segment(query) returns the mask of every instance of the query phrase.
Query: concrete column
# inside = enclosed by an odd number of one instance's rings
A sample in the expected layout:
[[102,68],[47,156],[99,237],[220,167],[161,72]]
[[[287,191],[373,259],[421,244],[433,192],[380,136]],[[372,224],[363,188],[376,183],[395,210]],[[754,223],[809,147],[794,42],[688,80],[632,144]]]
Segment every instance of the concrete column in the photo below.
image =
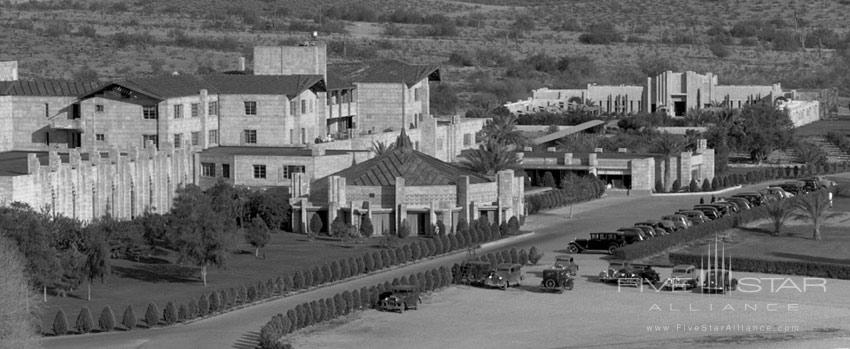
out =
[[406,204],[405,183],[405,179],[402,177],[396,177],[395,186],[395,199],[394,204],[396,212],[396,234],[400,226],[401,226],[402,220],[406,219],[407,213]]
[[[205,88],[200,91],[199,115],[201,124],[201,134],[199,138],[199,145],[201,149],[205,149],[209,147],[208,132],[209,128],[208,124],[209,110],[209,103],[208,92]],[[198,183],[197,181],[194,183]]]
[[[305,198],[301,198],[300,203],[300,221],[299,219],[300,224],[301,232],[306,233],[308,229],[308,223],[309,225],[308,216],[308,209],[307,211],[308,204],[308,200]],[[318,231],[313,233],[319,233]]]
[[429,223],[432,225],[436,225],[437,219],[437,201],[433,200],[430,202],[429,211]]
[[472,201],[470,206],[472,211],[471,214],[470,224],[472,223],[471,222],[478,219],[480,215],[479,205],[477,201]]
[[463,176],[458,179],[456,186],[457,190],[457,205],[462,208],[460,213],[461,217],[465,219],[468,224],[470,221],[470,208],[469,185],[469,176]]

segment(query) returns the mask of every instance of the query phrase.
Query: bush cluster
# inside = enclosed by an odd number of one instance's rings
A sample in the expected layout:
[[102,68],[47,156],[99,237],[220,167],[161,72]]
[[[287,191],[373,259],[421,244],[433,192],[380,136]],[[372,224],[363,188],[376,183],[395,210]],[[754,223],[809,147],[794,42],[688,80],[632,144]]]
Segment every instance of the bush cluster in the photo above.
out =
[[[733,173],[716,176],[706,186],[707,180],[704,180],[701,185],[692,180],[687,187],[680,187],[677,179],[673,184],[672,192],[679,192],[683,191],[696,192],[716,191],[721,189],[740,185],[753,184],[765,181],[781,179],[787,179],[791,180],[802,177],[818,175],[838,173],[847,171],[850,167],[847,162],[839,163],[828,163],[822,162],[818,164],[800,165],[781,167],[773,167],[757,169],[744,173]],[[655,193],[664,192],[660,181],[656,181]]]
[[449,286],[453,278],[451,271],[445,267],[439,267],[426,272],[415,273],[401,278],[397,278],[390,282],[381,283],[368,288],[364,287],[358,290],[346,291],[324,299],[314,300],[300,304],[284,313],[280,313],[271,318],[260,330],[260,348],[269,349],[287,348],[288,344],[280,342],[281,337],[303,328],[344,316],[361,309],[377,307],[380,300],[379,295],[390,290],[394,285],[405,284],[415,285],[420,292],[426,292]]
[[526,197],[526,206],[528,214],[534,214],[541,211],[598,198],[604,194],[605,190],[605,183],[592,175],[586,176],[574,176],[562,181],[561,189],[547,191],[542,193]]

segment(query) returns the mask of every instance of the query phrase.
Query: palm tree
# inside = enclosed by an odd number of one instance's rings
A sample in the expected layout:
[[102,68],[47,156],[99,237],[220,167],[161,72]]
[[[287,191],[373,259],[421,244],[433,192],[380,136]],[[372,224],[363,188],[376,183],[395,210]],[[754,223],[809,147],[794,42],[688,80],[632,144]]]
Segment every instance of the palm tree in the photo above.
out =
[[813,225],[813,240],[821,240],[821,236],[820,229],[821,225],[825,219],[835,216],[835,213],[829,214],[826,212],[829,207],[829,200],[824,191],[819,191],[799,197],[795,202],[795,207],[798,212],[795,217],[803,219],[808,219]]
[[769,219],[771,220],[774,226],[773,235],[778,236],[786,221],[794,215],[795,205],[791,199],[786,200],[781,200],[771,205],[767,206],[767,211]]
[[527,143],[527,140],[520,131],[516,129],[517,121],[517,117],[512,114],[497,114],[485,124],[481,131],[484,139],[488,142],[492,141],[501,145],[513,145],[516,147],[521,147]]
[[372,141],[372,145],[370,151],[374,153],[376,156],[380,156],[393,150],[395,146],[395,143],[389,143],[376,141]]
[[461,156],[460,161],[461,165],[473,171],[484,175],[491,176],[502,170],[509,169],[515,169],[519,167],[519,161],[515,152],[507,146],[491,141],[489,141],[484,144],[480,145],[478,149],[467,150]]

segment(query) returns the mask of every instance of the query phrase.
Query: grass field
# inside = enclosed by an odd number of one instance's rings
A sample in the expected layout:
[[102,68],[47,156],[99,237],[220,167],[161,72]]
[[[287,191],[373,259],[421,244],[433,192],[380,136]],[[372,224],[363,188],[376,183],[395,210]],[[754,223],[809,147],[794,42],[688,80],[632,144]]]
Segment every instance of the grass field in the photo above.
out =
[[260,250],[260,258],[255,258],[253,248],[246,244],[228,257],[226,268],[221,269],[211,268],[208,274],[208,287],[203,286],[198,268],[173,264],[173,256],[168,255],[146,258],[140,263],[123,260],[113,260],[112,273],[106,277],[105,283],[95,282],[92,287],[92,301],[86,301],[87,288],[85,284],[65,298],[49,296],[46,303],[39,304],[45,329],[49,329],[58,309],[63,309],[72,324],[82,306],[88,307],[96,318],[105,305],[111,306],[119,320],[126,306],[132,305],[138,318],[142,316],[148,303],[154,302],[161,310],[169,300],[178,305],[187,302],[211,291],[243,286],[276,278],[295,271],[321,265],[334,260],[362,255],[366,251],[377,250],[378,238],[366,240],[362,243],[345,243],[321,238],[311,241],[303,235],[288,233],[272,234],[272,239],[266,247]]

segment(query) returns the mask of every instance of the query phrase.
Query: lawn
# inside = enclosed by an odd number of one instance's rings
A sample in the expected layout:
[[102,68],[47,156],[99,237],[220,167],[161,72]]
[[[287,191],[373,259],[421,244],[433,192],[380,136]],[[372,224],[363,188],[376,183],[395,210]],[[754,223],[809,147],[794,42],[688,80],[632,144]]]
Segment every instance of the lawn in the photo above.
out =
[[[794,219],[790,221],[783,227],[779,236],[771,235],[773,227],[771,222],[764,220],[759,221],[754,224],[722,233],[726,256],[752,258],[769,260],[793,261],[823,263],[844,264],[850,265],[850,257],[846,254],[850,247],[850,236],[847,232],[850,225],[850,198],[838,196],[834,201],[834,208],[830,211],[838,215],[825,221],[821,228],[822,240],[816,241],[812,239],[812,224],[807,220]],[[677,252],[696,254],[704,254],[707,248],[706,244],[713,244],[713,238],[695,242],[688,247]]]
[[843,117],[837,120],[822,120],[811,123],[795,129],[795,135],[799,137],[814,136],[824,136],[830,132],[836,132],[847,135],[850,135],[850,118]]
[[92,301],[86,301],[86,283],[64,298],[48,295],[48,301],[41,304],[41,313],[45,330],[51,328],[55,314],[61,307],[72,325],[82,306],[88,306],[96,320],[104,306],[110,305],[119,321],[125,307],[131,304],[137,317],[142,316],[148,303],[154,302],[161,310],[169,300],[178,305],[212,291],[231,288],[276,278],[295,271],[341,258],[360,256],[366,251],[377,249],[379,239],[375,238],[359,243],[347,243],[321,238],[311,241],[304,235],[288,233],[276,233],[265,248],[260,250],[260,258],[254,257],[254,249],[246,244],[241,245],[228,257],[226,268],[221,269],[211,268],[208,275],[208,287],[203,286],[198,268],[173,264],[174,256],[162,253],[143,259],[141,263],[124,260],[113,260],[112,273],[106,277],[105,282],[95,281],[92,288]]

